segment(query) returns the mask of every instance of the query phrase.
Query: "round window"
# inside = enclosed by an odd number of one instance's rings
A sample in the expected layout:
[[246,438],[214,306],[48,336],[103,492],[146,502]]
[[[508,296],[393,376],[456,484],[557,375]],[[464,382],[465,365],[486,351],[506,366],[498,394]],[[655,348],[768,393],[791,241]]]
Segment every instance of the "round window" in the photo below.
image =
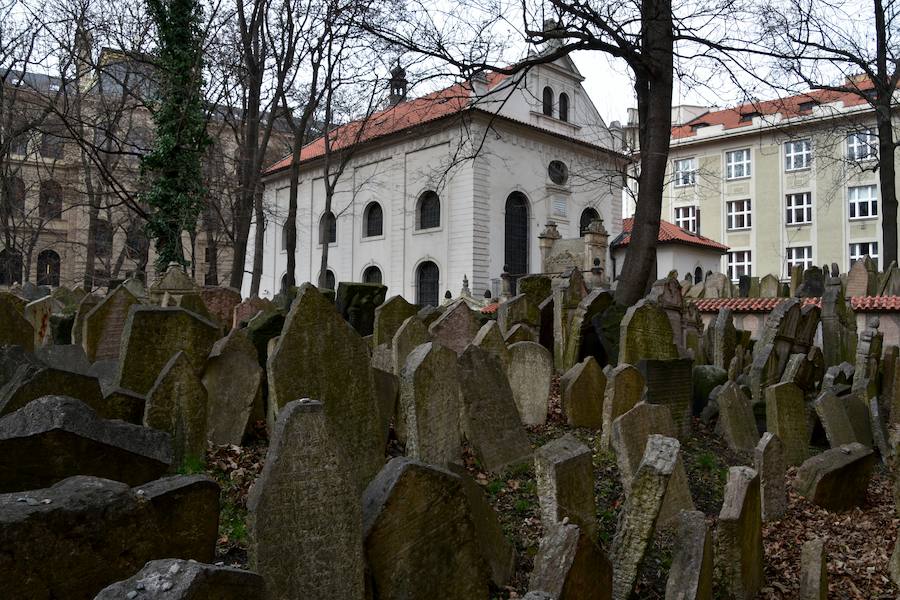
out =
[[551,181],[557,185],[561,185],[565,184],[568,178],[568,168],[562,161],[554,160],[549,163],[548,170],[548,175]]

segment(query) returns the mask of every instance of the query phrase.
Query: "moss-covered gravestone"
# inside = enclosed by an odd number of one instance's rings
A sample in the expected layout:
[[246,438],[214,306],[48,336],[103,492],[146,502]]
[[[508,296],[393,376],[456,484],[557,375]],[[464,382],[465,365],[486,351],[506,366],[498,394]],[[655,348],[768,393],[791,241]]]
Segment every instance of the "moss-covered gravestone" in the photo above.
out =
[[208,394],[208,439],[215,444],[240,444],[251,414],[258,418],[264,418],[262,407],[262,370],[258,363],[257,353],[245,329],[235,329],[227,336],[216,342],[211,352],[202,377],[203,384]]
[[387,287],[381,284],[340,282],[336,294],[335,305],[338,312],[362,336],[373,335],[376,308],[384,302],[387,291]]
[[446,307],[442,315],[429,326],[429,332],[433,339],[448,348],[460,355],[474,339],[478,333],[480,326],[473,312],[464,301],[459,300]]
[[28,351],[33,351],[35,334],[33,326],[25,319],[11,295],[0,293],[0,345],[20,345]]
[[642,359],[652,359],[665,360],[678,358],[678,352],[674,340],[674,336],[670,322],[664,310],[656,304],[644,299],[628,309],[620,325],[619,363],[636,364]]
[[373,346],[384,344],[391,345],[394,335],[407,318],[415,316],[418,310],[417,306],[408,302],[401,296],[397,295],[390,298],[375,308],[374,315],[373,338]]
[[81,325],[82,329],[81,342],[89,361],[94,362],[100,360],[118,360],[122,345],[121,340],[126,321],[131,307],[140,304],[140,300],[123,286],[119,286],[109,295],[97,304],[84,317]]

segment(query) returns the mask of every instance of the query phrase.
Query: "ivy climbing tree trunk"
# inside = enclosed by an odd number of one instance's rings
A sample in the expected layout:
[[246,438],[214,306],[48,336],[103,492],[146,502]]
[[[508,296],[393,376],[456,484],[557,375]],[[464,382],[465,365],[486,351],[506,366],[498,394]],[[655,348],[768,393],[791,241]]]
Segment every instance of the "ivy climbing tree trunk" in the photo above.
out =
[[203,40],[202,9],[198,0],[147,0],[148,9],[158,32],[158,56],[156,66],[158,70],[159,98],[154,115],[156,138],[152,150],[142,161],[142,175],[147,178],[149,185],[143,199],[150,211],[147,229],[157,248],[156,270],[161,271],[172,262],[187,266],[182,243],[182,232],[193,232],[204,203],[205,192],[202,178],[201,161],[205,149],[209,143],[202,93]]

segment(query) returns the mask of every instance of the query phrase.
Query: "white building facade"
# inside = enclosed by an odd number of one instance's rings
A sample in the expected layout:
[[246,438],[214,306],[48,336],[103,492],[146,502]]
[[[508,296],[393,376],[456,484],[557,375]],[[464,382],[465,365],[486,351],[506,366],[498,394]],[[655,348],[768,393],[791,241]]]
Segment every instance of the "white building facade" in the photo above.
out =
[[[297,219],[296,282],[318,281],[324,242],[328,244],[328,282],[347,281],[381,282],[389,287],[389,295],[399,294],[418,304],[437,304],[448,289],[456,296],[466,276],[473,294],[497,293],[505,265],[513,276],[541,271],[538,235],[549,220],[555,221],[563,237],[577,237],[587,221],[599,216],[613,237],[621,230],[621,196],[625,158],[614,150],[618,143],[581,86],[583,79],[568,57],[530,69],[526,76],[495,77],[466,86],[455,86],[416,100],[401,101],[361,123],[349,125],[355,143],[341,147],[342,131],[335,132],[329,160],[332,179],[342,157],[347,161],[334,189],[331,214],[326,213],[324,142],[314,141],[301,152]],[[290,189],[289,158],[271,167],[265,180],[264,199],[270,215],[265,230],[264,265],[259,294],[269,296],[279,291],[288,266],[283,233]]]

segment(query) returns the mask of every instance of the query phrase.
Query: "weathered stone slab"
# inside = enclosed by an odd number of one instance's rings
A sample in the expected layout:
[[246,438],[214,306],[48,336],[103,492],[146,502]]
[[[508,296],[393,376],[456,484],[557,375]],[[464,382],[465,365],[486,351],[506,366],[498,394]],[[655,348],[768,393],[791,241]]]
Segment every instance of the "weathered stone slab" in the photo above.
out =
[[252,297],[242,301],[233,308],[232,319],[232,328],[236,328],[241,327],[242,323],[248,322],[260,312],[275,312],[277,310],[271,301],[265,298]]
[[[698,416],[702,413],[708,403],[713,390],[722,386],[729,380],[736,381],[737,377],[737,371],[732,379],[724,369],[711,365],[697,365],[695,364],[692,369],[692,387],[693,391],[692,406],[692,414]],[[733,363],[737,362],[737,359],[732,359]]]
[[814,408],[822,424],[831,447],[836,448],[859,441],[847,413],[847,397],[838,397],[826,390],[814,401]]
[[716,318],[711,321],[706,332],[706,342],[705,347],[709,364],[725,369],[729,367],[731,361],[735,354],[735,349],[737,345],[737,333],[733,321],[732,311],[726,307],[719,310]]
[[362,514],[354,471],[344,450],[342,442],[322,403],[305,399],[287,403],[277,420],[263,470],[248,499],[251,567],[265,579],[267,596],[273,598],[309,598],[361,600],[365,597]]
[[778,520],[783,516],[787,509],[787,493],[785,483],[786,466],[784,458],[784,447],[778,436],[770,432],[766,432],[761,438],[754,451],[754,465],[760,477],[762,519],[764,522]]
[[10,294],[0,293],[0,345],[16,345],[21,346],[30,352],[34,350],[35,330],[29,321],[25,318]]
[[666,600],[711,600],[713,596],[713,541],[703,513],[699,511],[684,511],[680,513],[674,554],[666,585]]
[[620,325],[620,333],[619,362],[636,365],[641,359],[669,360],[678,358],[678,352],[674,340],[674,335],[668,318],[664,310],[657,305],[645,299],[640,301],[628,309]]
[[601,314],[614,303],[613,295],[610,291],[602,289],[594,289],[580,301],[576,308],[571,311],[568,323],[569,331],[566,337],[565,353],[561,370],[566,371],[586,356],[597,354],[597,348],[602,345],[593,324],[593,319]]
[[538,342],[539,335],[535,329],[523,323],[520,323],[515,325],[505,333],[504,340],[508,346],[519,342],[528,341]]
[[301,398],[313,398],[322,402],[329,420],[343,444],[360,489],[373,477],[383,463],[386,439],[379,423],[379,413],[366,343],[340,315],[322,294],[310,284],[303,284],[299,289],[278,341],[268,360],[269,416],[270,426],[276,419],[277,413],[286,403]]
[[24,308],[23,315],[26,320],[31,324],[34,331],[34,347],[37,348],[51,342],[51,317],[58,302],[50,296],[46,296],[29,302]]
[[894,452],[890,442],[889,433],[886,426],[885,420],[881,415],[881,409],[878,397],[874,397],[869,400],[868,405],[872,437],[873,441],[873,447],[878,449],[881,459],[884,464],[889,466],[892,462],[894,458]]
[[[540,314],[539,303],[534,302],[534,300],[525,294],[520,294],[500,303],[497,310],[497,322],[503,332],[507,332],[514,326],[518,324],[524,324],[537,329],[540,325]],[[542,297],[540,301],[545,300]]]
[[569,434],[548,443],[536,450],[534,459],[538,496],[541,508],[541,522],[545,528],[551,527],[567,518],[569,522],[579,526],[591,539],[595,539],[598,531],[593,489],[593,470],[591,450]]
[[531,461],[531,448],[517,411],[508,380],[499,361],[490,354],[471,344],[459,358],[457,363],[462,404],[462,430],[485,469],[491,472],[497,473],[508,467]]
[[218,516],[218,486],[207,477],[177,476],[130,489],[126,484],[93,477],[79,476],[69,478],[49,488],[0,495],[0,534],[6,558],[0,565],[0,578],[4,583],[4,595],[13,598],[45,598],[90,599],[105,586],[134,574],[149,560],[170,557],[210,562],[214,556]]
[[473,344],[489,352],[499,359],[503,365],[504,369],[508,369],[510,361],[510,356],[508,347],[497,321],[490,320],[479,329],[478,333],[474,339]]
[[442,315],[429,326],[428,330],[432,338],[436,341],[460,355],[474,339],[478,333],[480,326],[473,312],[464,301],[458,300],[446,307]]
[[210,311],[206,305],[202,297],[199,293],[194,292],[181,295],[178,299],[167,304],[166,299],[170,297],[166,293],[162,306],[178,306],[195,314],[206,320],[213,322],[221,327],[222,325]]
[[162,476],[168,469],[173,459],[171,437],[163,432],[119,421],[102,420],[90,407],[75,399],[62,396],[45,396],[0,419],[0,493],[48,487],[70,476],[87,475],[120,481],[132,485],[138,485]]
[[387,372],[373,367],[372,371],[375,394],[378,406],[380,426],[385,436],[388,434],[391,422],[397,413],[399,398],[400,382],[399,378],[391,372]]
[[195,467],[204,463],[207,444],[207,419],[208,405],[207,392],[185,353],[178,351],[163,368],[147,396],[144,417],[144,426],[167,432],[172,436],[173,450],[173,464],[178,467],[189,466]]
[[653,535],[669,482],[678,464],[680,445],[676,439],[659,435],[650,435],[639,467],[636,473],[616,529],[616,533],[612,545],[611,558],[613,565],[613,599],[626,600],[631,596],[638,573],[638,569]]
[[131,307],[140,304],[139,300],[123,286],[119,286],[109,295],[93,307],[85,316],[82,323],[81,343],[90,362],[109,359],[114,360],[118,359],[122,348],[122,337],[126,321]]
[[742,452],[752,452],[760,439],[751,405],[749,400],[735,382],[727,382],[717,397],[719,416],[716,429],[722,436],[732,450]]
[[374,329],[375,309],[384,302],[387,291],[387,287],[381,284],[349,282],[339,282],[335,300],[335,306],[339,314],[362,336],[372,335]]
[[395,334],[391,345],[392,361],[395,370],[394,372],[399,376],[400,372],[404,366],[408,355],[413,349],[424,343],[431,341],[431,338],[425,326],[417,316],[411,316],[404,321]]
[[638,362],[636,366],[643,376],[647,390],[646,399],[649,403],[669,406],[676,429],[676,437],[684,438],[690,435],[691,427],[693,395],[693,360],[689,358],[681,359],[676,358],[671,360],[646,359]]
[[612,565],[599,547],[576,524],[565,524],[545,530],[528,585],[533,590],[524,598],[563,600],[610,600],[612,596]]
[[[864,387],[854,392],[847,396],[841,397],[844,403],[845,410],[856,440],[866,446],[872,447],[874,445],[871,424],[871,416],[869,410],[869,404],[868,399],[871,393]],[[873,391],[871,397],[875,398]]]
[[128,579],[113,584],[103,589],[93,600],[120,600],[124,599],[145,600],[205,600],[214,598],[218,600],[264,600],[264,582],[258,574],[246,570],[223,566],[219,566],[178,559],[162,559],[148,562],[138,573]]
[[857,327],[855,314],[842,293],[840,280],[826,285],[822,298],[822,311],[821,315],[822,331],[822,346],[825,364],[828,367],[855,360],[857,341]]
[[605,451],[611,450],[611,434],[613,422],[620,416],[630,410],[640,402],[645,389],[643,377],[635,367],[625,364],[620,364],[619,366],[609,371],[609,376],[606,383],[602,408],[602,429],[600,443],[600,448]]
[[233,328],[233,316],[235,307],[242,302],[242,298],[239,290],[230,287],[222,286],[200,288],[198,293],[204,305],[215,320],[224,326],[226,330]]
[[202,382],[208,397],[207,432],[208,439],[215,444],[221,445],[228,444],[240,445],[251,415],[255,411],[262,414],[262,382],[263,372],[258,363],[257,353],[245,329],[235,329],[213,346],[202,377]]
[[553,374],[553,361],[550,352],[536,342],[523,341],[512,344],[509,348],[509,362],[507,373],[516,406],[522,421],[526,425],[542,425],[546,422],[551,381]]
[[391,345],[395,334],[402,324],[409,318],[415,316],[418,310],[417,306],[408,302],[399,294],[388,299],[375,308],[374,315],[373,338],[373,346],[384,344]]
[[723,591],[728,597],[743,600],[754,599],[764,583],[764,566],[762,534],[760,483],[757,472],[747,467],[730,467],[722,509],[719,515],[716,549],[716,562],[723,586]]
[[121,339],[119,380],[117,386],[142,394],[147,394],[155,382],[160,372],[176,352],[183,351],[196,372],[201,373],[213,344],[220,338],[220,331],[217,325],[181,308],[132,305],[127,317]]
[[799,493],[815,504],[831,511],[843,511],[864,503],[869,482],[874,465],[875,457],[873,450],[858,443],[852,443],[828,450],[805,461],[798,471],[794,486]]
[[81,346],[69,344],[61,345],[52,344],[36,349],[35,356],[43,363],[53,368],[83,374],[90,374],[91,366]]
[[489,570],[479,547],[466,495],[460,478],[448,471],[402,457],[392,459],[368,486],[363,496],[363,520],[366,558],[374,587],[382,598],[406,598],[412,600],[432,600],[436,598],[466,600],[486,600],[489,596]]
[[604,391],[607,385],[607,379],[599,365],[593,357],[588,357],[567,371],[560,379],[560,387],[562,411],[569,425],[575,427],[601,428],[603,424],[603,415]]
[[400,376],[400,398],[398,420],[403,420],[407,455],[419,461],[443,467],[447,463],[460,460],[460,396],[457,369],[457,358],[455,353],[435,342],[429,342],[419,346],[409,354]]
[[808,429],[805,402],[803,392],[799,387],[792,383],[781,383],[766,388],[766,421],[768,431],[778,436],[783,445],[785,463],[790,466],[799,466],[807,458],[810,435]]
[[113,417],[107,413],[99,381],[94,377],[78,373],[48,367],[33,361],[18,366],[8,381],[0,390],[0,416],[8,414],[23,407],[32,401],[43,396],[55,395],[63,391],[66,395],[82,401],[104,417]]
[[828,583],[826,559],[824,540],[817,538],[803,543],[801,552],[800,575],[800,591],[799,600],[828,600]]
[[168,294],[176,299],[183,294],[194,293],[198,290],[195,283],[187,274],[183,266],[175,263],[170,263],[163,274],[155,279],[149,286],[148,291],[151,299],[158,304],[161,302],[164,295]]

